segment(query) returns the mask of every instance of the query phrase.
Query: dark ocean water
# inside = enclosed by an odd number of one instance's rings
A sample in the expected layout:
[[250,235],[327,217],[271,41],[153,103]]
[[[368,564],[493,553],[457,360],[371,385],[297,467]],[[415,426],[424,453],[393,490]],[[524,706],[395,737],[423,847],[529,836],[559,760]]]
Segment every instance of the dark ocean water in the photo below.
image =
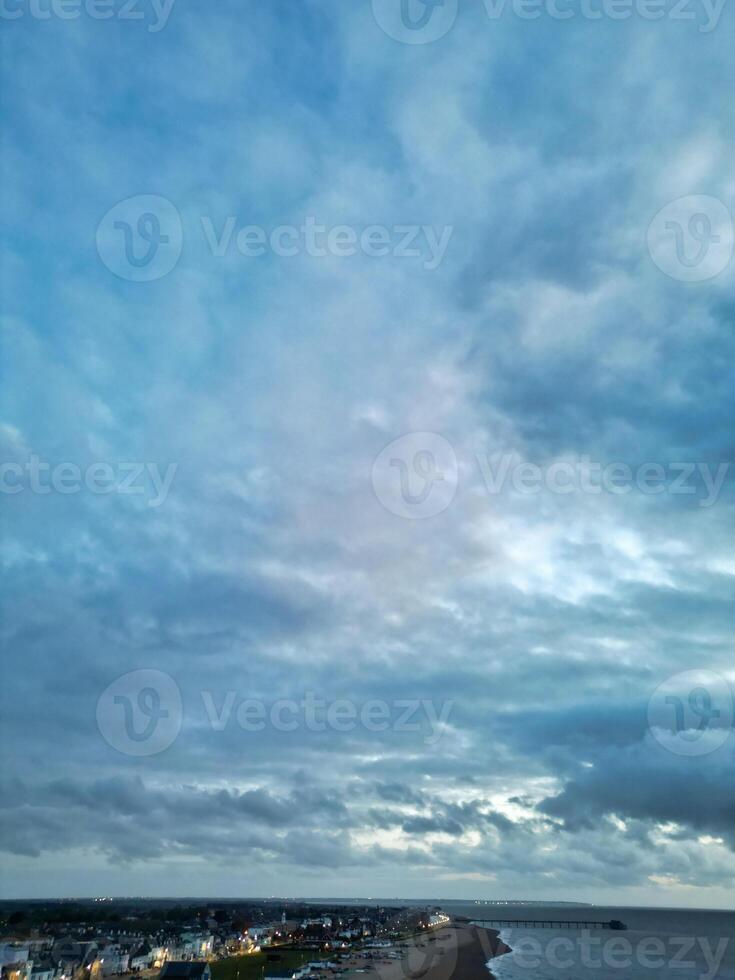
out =
[[500,935],[515,952],[491,961],[491,969],[497,980],[730,980],[735,977],[735,912],[651,909],[591,906],[497,905],[445,901],[441,904],[447,911],[477,919],[574,920],[601,921],[620,920],[629,927],[625,932],[568,930],[555,928],[503,928]]
[[[608,922],[617,919],[629,927],[623,932],[604,930],[587,931],[541,928],[500,928],[502,938],[515,952],[492,960],[489,966],[497,980],[735,980],[735,911],[674,910],[581,905],[507,904],[502,905],[441,899],[370,899],[354,899],[354,904],[397,904],[439,905],[450,914],[463,915],[475,920],[511,919],[568,921],[573,920]],[[352,904],[351,900],[335,899],[339,903]]]

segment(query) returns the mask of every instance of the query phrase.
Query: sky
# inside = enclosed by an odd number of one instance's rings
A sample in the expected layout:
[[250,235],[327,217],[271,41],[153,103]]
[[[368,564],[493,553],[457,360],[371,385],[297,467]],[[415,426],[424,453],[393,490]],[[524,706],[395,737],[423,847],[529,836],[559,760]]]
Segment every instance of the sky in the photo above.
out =
[[4,656],[0,689],[0,896],[14,897],[118,895],[345,896],[550,899],[671,906],[732,907],[735,864],[733,693],[735,307],[733,5],[662,0],[448,0],[437,6],[401,0],[173,0],[2,0],[3,393],[0,399]]

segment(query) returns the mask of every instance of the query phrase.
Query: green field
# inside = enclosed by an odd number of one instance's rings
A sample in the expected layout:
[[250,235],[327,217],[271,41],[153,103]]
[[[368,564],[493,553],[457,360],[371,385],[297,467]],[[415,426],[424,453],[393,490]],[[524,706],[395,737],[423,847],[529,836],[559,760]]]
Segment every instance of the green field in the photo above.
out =
[[[316,950],[282,950],[275,949],[232,957],[210,963],[212,980],[259,980],[263,977],[286,974],[308,962],[326,958]],[[277,961],[268,959],[269,956],[280,956]]]

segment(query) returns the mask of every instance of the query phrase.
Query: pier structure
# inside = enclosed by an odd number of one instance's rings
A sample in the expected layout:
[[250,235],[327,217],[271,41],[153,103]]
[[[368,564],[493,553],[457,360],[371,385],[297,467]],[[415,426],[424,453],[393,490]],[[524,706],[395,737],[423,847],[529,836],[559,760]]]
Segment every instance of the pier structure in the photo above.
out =
[[515,920],[499,919],[471,919],[472,923],[480,926],[494,928],[499,927],[561,929],[596,929],[620,931],[627,929],[625,924],[617,920],[606,921],[580,920]]

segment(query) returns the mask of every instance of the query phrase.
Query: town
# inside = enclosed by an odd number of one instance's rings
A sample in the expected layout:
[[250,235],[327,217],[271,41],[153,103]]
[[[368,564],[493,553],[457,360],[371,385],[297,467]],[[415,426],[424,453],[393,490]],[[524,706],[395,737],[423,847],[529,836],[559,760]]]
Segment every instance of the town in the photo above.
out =
[[102,980],[107,977],[171,980],[322,980],[344,974],[369,972],[375,961],[398,960],[407,940],[447,924],[451,920],[437,907],[423,907],[319,904],[290,901],[225,901],[204,905],[162,900],[123,900],[101,898],[82,901],[0,903],[0,980]]

